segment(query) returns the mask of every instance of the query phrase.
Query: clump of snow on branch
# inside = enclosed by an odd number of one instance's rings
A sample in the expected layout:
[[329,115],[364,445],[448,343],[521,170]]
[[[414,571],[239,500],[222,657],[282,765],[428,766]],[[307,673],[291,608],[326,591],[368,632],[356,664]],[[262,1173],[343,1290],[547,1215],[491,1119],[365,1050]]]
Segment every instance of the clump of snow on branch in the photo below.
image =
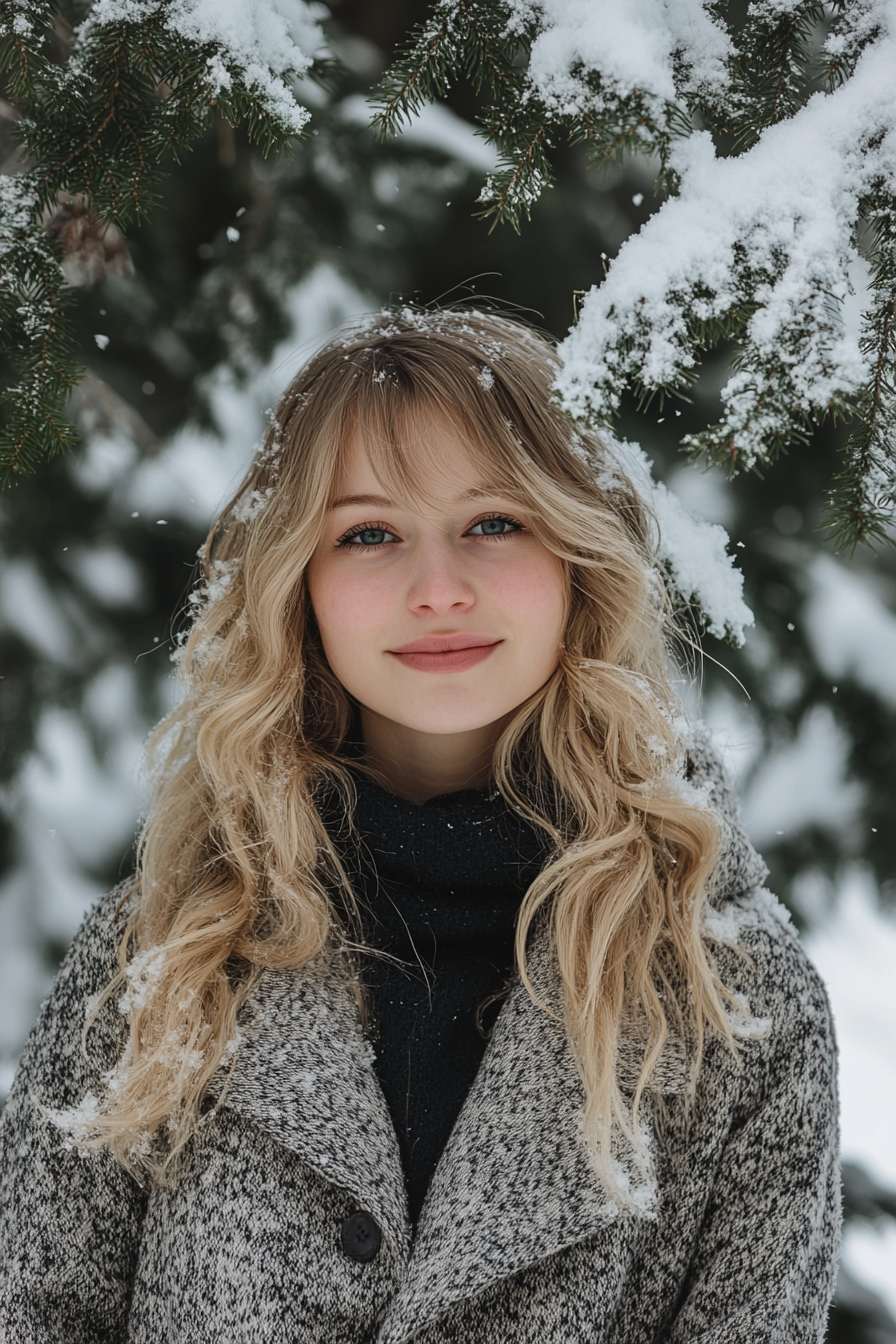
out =
[[47,17],[44,7],[35,4],[33,0],[6,0],[3,16],[0,20],[0,39],[10,33],[23,42],[31,40]]
[[229,91],[237,78],[256,94],[275,121],[298,134],[309,120],[310,112],[297,103],[289,81],[306,73],[323,41],[320,20],[328,15],[323,5],[297,0],[211,0],[175,0],[171,3],[161,3],[157,0],[98,0],[88,20],[93,25],[140,23],[156,18],[171,32],[185,40],[206,45],[212,49],[207,61],[207,77],[213,94]]
[[[708,632],[718,637],[732,639],[738,644],[744,643],[744,628],[753,625],[754,617],[743,597],[743,577],[727,550],[729,539],[725,529],[691,513],[678,496],[660,482],[654,482],[649,458],[637,445],[611,440],[605,435],[610,459],[633,484],[656,518],[659,530],[659,558],[668,568],[678,592],[685,601],[697,604],[706,620]],[[612,469],[603,473],[597,484],[613,489]]]
[[672,164],[681,176],[680,196],[669,200],[620,251],[601,287],[593,287],[582,307],[580,320],[559,349],[564,366],[556,382],[563,404],[575,414],[606,424],[632,376],[649,389],[677,384],[696,363],[695,323],[724,319],[740,305],[757,305],[746,327],[745,359],[724,387],[725,427],[736,447],[740,467],[762,460],[774,435],[789,433],[788,406],[810,414],[858,391],[868,378],[867,362],[859,346],[859,333],[844,322],[843,306],[850,294],[850,271],[859,259],[854,236],[861,199],[877,185],[896,181],[896,2],[877,0],[872,5],[882,36],[860,56],[853,75],[833,93],[818,93],[790,119],[767,128],[753,147],[738,157],[717,159],[709,133],[697,130],[675,147]]
[[658,0],[553,0],[511,0],[509,30],[522,32],[534,23],[540,30],[531,48],[527,82],[547,107],[562,115],[595,110],[601,98],[588,74],[598,72],[605,92],[622,98],[637,88],[653,103],[656,116],[679,94],[722,92],[728,80],[727,61],[732,54],[731,41],[725,29],[699,0],[677,0],[674,5]]

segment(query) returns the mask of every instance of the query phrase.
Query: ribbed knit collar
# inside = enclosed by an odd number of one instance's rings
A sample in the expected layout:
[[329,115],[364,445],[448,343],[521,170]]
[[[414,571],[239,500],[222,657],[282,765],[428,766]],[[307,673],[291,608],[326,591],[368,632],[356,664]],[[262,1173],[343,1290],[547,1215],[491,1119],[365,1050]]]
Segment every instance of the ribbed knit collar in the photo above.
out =
[[475,907],[510,900],[516,904],[542,867],[546,856],[545,836],[510,810],[498,792],[468,789],[436,797],[420,805],[390,793],[356,770],[357,804],[354,817],[356,834],[380,881],[428,893],[434,902]]

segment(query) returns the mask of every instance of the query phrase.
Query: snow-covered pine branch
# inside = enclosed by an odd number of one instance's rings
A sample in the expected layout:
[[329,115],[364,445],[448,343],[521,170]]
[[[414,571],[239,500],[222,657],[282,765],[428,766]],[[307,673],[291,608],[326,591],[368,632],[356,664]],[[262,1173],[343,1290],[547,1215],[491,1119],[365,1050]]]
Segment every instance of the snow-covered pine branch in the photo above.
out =
[[[725,414],[717,424],[685,440],[686,447],[737,468],[757,466],[805,435],[810,424],[829,411],[859,416],[870,398],[877,342],[866,340],[894,298],[886,267],[874,289],[858,245],[863,212],[872,201],[873,216],[886,230],[874,250],[892,248],[888,236],[896,217],[884,191],[896,182],[896,6],[888,5],[894,26],[861,51],[851,76],[832,93],[818,92],[794,116],[767,128],[751,148],[737,157],[718,158],[708,131],[697,131],[675,146],[671,161],[681,180],[679,190],[620,251],[603,284],[586,297],[579,323],[560,348],[565,364],[557,389],[569,409],[608,424],[625,388],[633,382],[648,390],[676,388],[687,382],[709,337],[721,333],[741,342],[735,367],[722,393]],[[844,541],[856,541],[893,513],[893,395],[880,398],[872,463],[852,500]],[[857,291],[866,308],[863,328],[850,297]],[[883,359],[892,366],[892,337]]]
[[648,393],[679,389],[692,381],[702,352],[723,338],[737,344],[720,421],[685,441],[685,447],[737,470],[767,463],[830,412],[857,421],[831,508],[839,543],[847,545],[889,533],[896,504],[896,399],[894,395],[896,214],[896,0],[854,0],[827,5],[801,0],[751,0],[743,23],[728,22],[725,4],[706,0],[445,0],[387,74],[376,98],[378,125],[391,130],[463,71],[489,87],[496,104],[481,117],[483,132],[497,143],[502,162],[483,187],[484,213],[517,224],[551,180],[550,148],[560,135],[586,144],[597,163],[637,151],[659,159],[658,187],[672,196],[621,250],[603,283],[587,295],[578,324],[562,344],[558,397],[571,412],[604,426],[611,424],[626,386]]
[[[679,497],[662,482],[654,480],[650,460],[639,446],[604,435],[610,461],[618,466],[649,506],[658,527],[658,557],[670,580],[673,598],[701,619],[709,633],[734,645],[744,645],[746,628],[754,625],[754,616],[743,597],[744,576],[728,552],[729,538],[724,528],[690,512]],[[613,485],[613,468],[602,470],[601,487],[611,489]]]
[[[322,41],[319,22],[327,14],[322,5],[299,0],[205,0],[98,0],[80,33],[81,53],[89,50],[90,39],[104,29],[123,37],[128,29],[152,26],[168,34],[172,41],[186,43],[204,53],[203,92],[226,112],[231,99],[255,103],[248,116],[269,119],[271,134],[276,137],[301,133],[311,113],[297,102],[292,81],[308,72]],[[70,72],[73,78],[81,60],[74,61]]]
[[488,214],[517,224],[552,177],[545,152],[562,133],[573,141],[586,141],[596,162],[606,162],[636,151],[659,156],[663,170],[674,139],[689,131],[694,117],[720,127],[738,143],[750,142],[760,128],[788,114],[801,99],[813,32],[826,8],[819,0],[752,0],[747,23],[730,32],[717,0],[521,0],[440,0],[384,77],[372,100],[377,112],[374,123],[384,131],[397,131],[425,102],[441,94],[462,73],[490,91],[496,101],[480,118],[483,132],[497,143],[502,162],[486,183],[481,198]]
[[10,385],[4,391],[8,405],[3,430],[7,455],[0,462],[10,476],[31,469],[36,459],[70,445],[74,430],[60,414],[61,404],[73,381],[73,371],[68,354],[71,339],[65,314],[64,276],[46,231],[33,223],[39,193],[32,173],[0,177],[0,346],[5,351],[21,351]]
[[[57,5],[47,0],[0,0],[0,63],[20,117],[18,128],[29,163],[27,182],[4,188],[3,266],[0,270],[0,295],[5,315],[0,327],[2,353],[14,373],[3,393],[3,423],[0,429],[0,469],[9,476],[21,472],[67,437],[60,415],[62,394],[75,379],[64,324],[59,320],[66,277],[71,284],[79,268],[70,264],[63,273],[48,243],[48,230],[63,245],[86,234],[94,238],[111,225],[124,225],[143,214],[154,199],[165,157],[184,152],[217,112],[232,124],[243,122],[266,152],[302,131],[311,115],[295,96],[299,77],[325,72],[317,56],[325,43],[320,25],[327,13],[322,5],[304,0],[105,0],[79,8],[83,17],[73,30],[57,23]],[[81,214],[79,229],[58,228],[57,209]],[[50,31],[57,33],[52,59],[46,52]]]

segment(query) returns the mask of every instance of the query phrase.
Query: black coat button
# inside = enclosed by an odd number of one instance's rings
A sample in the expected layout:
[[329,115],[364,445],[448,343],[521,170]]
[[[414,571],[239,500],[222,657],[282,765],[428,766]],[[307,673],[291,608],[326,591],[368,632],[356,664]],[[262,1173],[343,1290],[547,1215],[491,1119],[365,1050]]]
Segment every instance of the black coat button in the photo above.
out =
[[382,1239],[382,1233],[374,1217],[366,1211],[359,1211],[345,1220],[341,1228],[341,1246],[346,1255],[353,1259],[363,1263],[372,1260],[379,1251]]

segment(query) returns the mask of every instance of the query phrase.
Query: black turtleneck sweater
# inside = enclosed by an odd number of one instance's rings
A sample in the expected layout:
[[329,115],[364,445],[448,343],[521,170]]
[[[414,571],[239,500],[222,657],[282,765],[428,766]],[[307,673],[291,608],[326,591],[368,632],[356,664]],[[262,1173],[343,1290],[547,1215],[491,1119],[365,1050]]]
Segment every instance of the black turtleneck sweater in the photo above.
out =
[[546,860],[545,841],[541,834],[510,812],[499,795],[473,790],[440,796],[420,805],[395,797],[356,772],[358,800],[355,816],[356,845],[334,834],[361,907],[363,941],[369,950],[363,969],[371,1012],[370,1035],[376,1058],[376,1070],[395,1125],[406,1176],[411,1218],[416,1221],[433,1172],[481,1061],[488,1031],[513,972],[515,920],[523,895]]

